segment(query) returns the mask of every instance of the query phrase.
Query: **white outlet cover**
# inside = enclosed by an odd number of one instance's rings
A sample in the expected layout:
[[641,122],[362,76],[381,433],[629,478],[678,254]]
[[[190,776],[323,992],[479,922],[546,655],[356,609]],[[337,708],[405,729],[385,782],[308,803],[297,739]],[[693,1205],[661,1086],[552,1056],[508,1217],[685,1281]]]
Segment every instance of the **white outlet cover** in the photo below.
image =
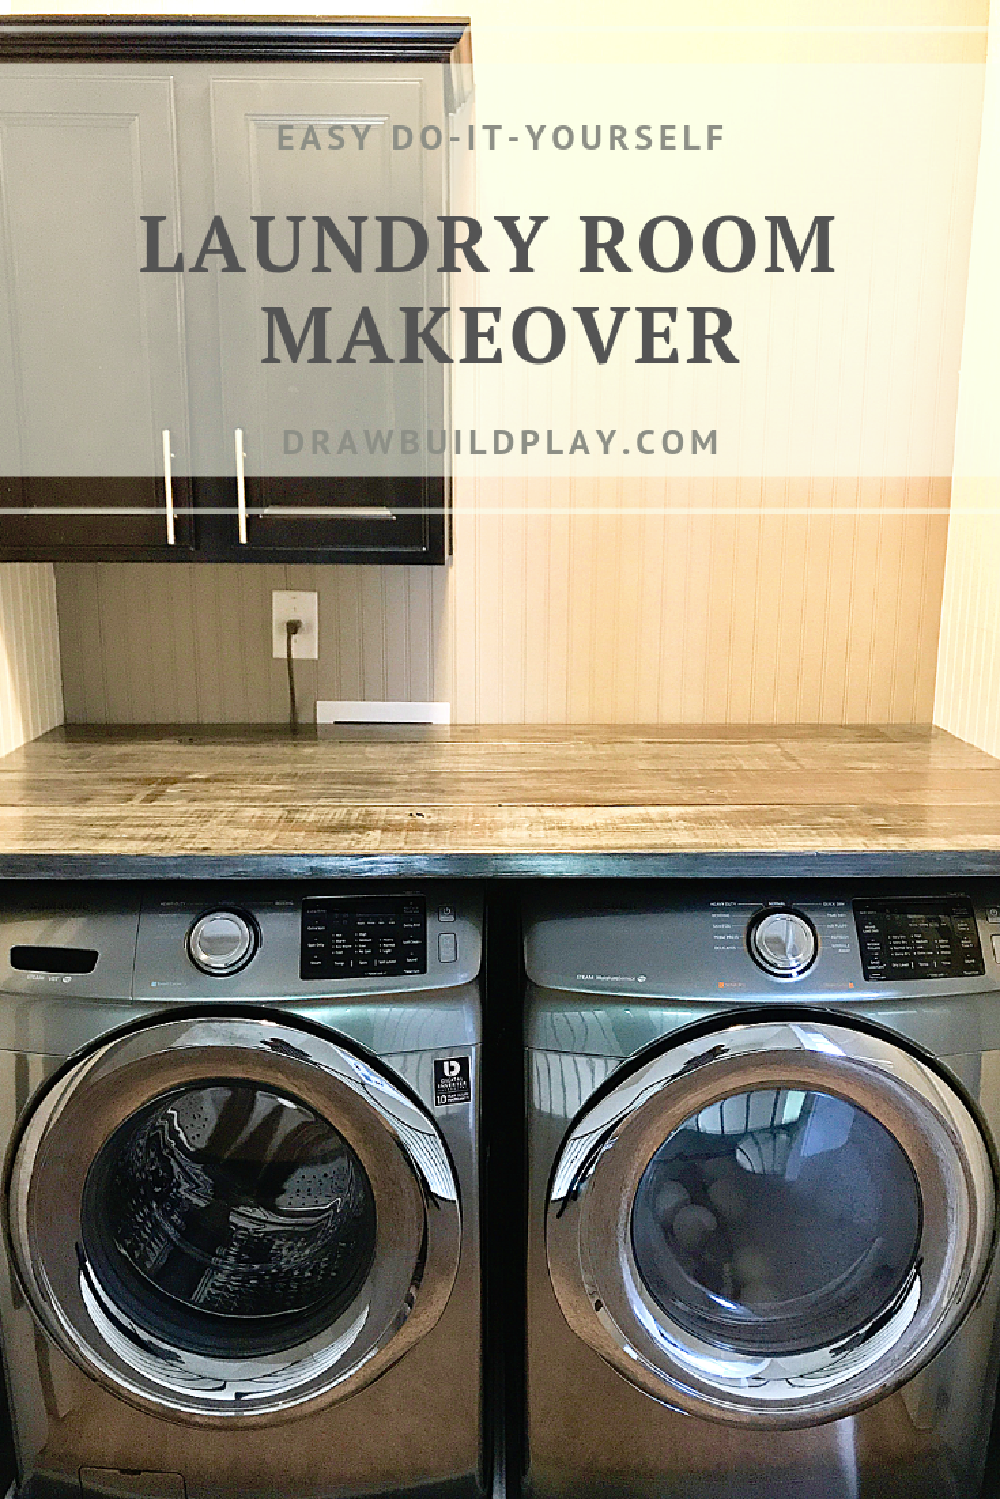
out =
[[292,619],[300,619],[302,627],[292,640],[292,659],[318,659],[318,594],[314,591],[286,591],[274,590],[272,594],[272,654],[274,658],[286,659],[287,641],[286,623]]

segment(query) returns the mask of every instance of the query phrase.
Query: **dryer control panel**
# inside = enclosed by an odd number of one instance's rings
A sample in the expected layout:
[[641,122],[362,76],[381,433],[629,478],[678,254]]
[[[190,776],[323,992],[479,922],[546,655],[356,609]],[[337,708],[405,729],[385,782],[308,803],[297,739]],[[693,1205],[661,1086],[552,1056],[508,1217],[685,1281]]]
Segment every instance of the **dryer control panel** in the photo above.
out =
[[610,887],[544,892],[525,926],[525,961],[529,980],[539,988],[585,993],[730,1003],[858,1001],[865,1004],[891,996],[917,1003],[958,994],[1000,992],[1000,888],[995,884],[973,888],[864,886],[750,881],[711,892],[675,886]]

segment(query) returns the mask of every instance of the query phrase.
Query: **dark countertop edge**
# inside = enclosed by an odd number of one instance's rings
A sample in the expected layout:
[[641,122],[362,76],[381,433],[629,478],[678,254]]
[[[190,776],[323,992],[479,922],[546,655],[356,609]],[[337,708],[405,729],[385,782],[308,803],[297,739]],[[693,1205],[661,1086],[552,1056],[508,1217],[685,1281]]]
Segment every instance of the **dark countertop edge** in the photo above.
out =
[[282,855],[20,854],[0,855],[0,881],[22,879],[49,880],[333,879],[440,878],[511,879],[516,878],[727,879],[773,877],[892,877],[896,878],[1000,876],[1000,850],[962,852],[954,849],[933,851],[864,850],[790,853],[786,852],[569,853],[417,854]]

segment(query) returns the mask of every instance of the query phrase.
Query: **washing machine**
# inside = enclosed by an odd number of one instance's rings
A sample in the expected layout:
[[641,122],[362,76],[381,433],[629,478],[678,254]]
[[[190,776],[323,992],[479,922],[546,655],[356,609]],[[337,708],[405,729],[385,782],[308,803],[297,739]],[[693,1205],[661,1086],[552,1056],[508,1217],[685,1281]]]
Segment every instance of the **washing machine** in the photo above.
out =
[[479,1229],[479,1153],[481,900],[473,886],[259,886],[24,887],[0,909],[0,1107],[6,1144],[0,1319],[22,1497],[329,1499],[388,1493],[476,1499],[485,1489]]
[[832,890],[806,884],[721,890],[667,887],[576,888],[529,902],[526,912],[528,1165],[525,1489],[538,1499],[975,1499],[982,1482],[998,1370],[997,1159],[993,1141],[1000,1127],[1000,888],[843,886]]

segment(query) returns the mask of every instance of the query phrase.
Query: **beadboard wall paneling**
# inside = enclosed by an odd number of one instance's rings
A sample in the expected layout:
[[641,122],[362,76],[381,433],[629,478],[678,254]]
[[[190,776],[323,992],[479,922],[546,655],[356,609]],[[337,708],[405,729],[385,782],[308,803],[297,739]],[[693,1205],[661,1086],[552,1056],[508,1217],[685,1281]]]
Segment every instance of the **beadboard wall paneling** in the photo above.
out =
[[996,351],[1000,334],[1000,284],[996,274],[1000,245],[1000,6],[992,6],[989,40],[991,65],[987,69],[976,198],[972,234],[956,430],[955,470],[942,611],[934,722],[1000,758],[1000,568],[1000,425],[997,421]]
[[312,716],[315,698],[426,700],[449,695],[444,620],[447,576],[443,569],[357,567],[72,564],[56,566],[67,721],[79,723],[267,723],[288,718],[286,662],[271,655],[271,590],[316,590],[319,595],[319,661],[296,661],[296,687],[304,719]]
[[297,663],[297,687],[305,716],[316,698],[448,700],[458,723],[927,723],[931,715],[948,518],[948,480],[892,481],[599,482],[495,481],[463,484],[456,500],[455,560],[449,568],[63,564],[56,568],[67,722],[280,722],[288,715],[285,665],[270,656],[270,594],[277,587],[319,592],[319,660]]
[[997,558],[1000,553],[1000,478],[971,479],[955,479],[956,505],[949,524],[946,579],[943,598],[934,722],[992,755],[1000,757],[1000,582]]
[[63,710],[54,570],[50,564],[4,564],[0,566],[0,754],[5,754],[63,722]]
[[820,723],[927,722],[931,710],[947,526],[948,481],[813,481],[654,485],[638,483],[566,484],[557,495],[547,484],[483,484],[458,511],[454,573],[456,660],[453,706],[457,722],[684,723]]
[[[947,528],[948,482],[804,481],[659,487],[643,480],[594,483],[464,483],[457,494],[455,563],[448,569],[59,566],[57,574],[67,713],[71,722],[282,721],[287,711],[284,665],[269,656],[270,590],[315,587],[320,595],[320,661],[298,666],[301,698],[446,698],[460,722],[927,723],[932,707]],[[504,119],[510,94],[509,63],[523,63],[526,35],[533,63],[647,63],[983,63],[990,0],[821,0],[808,11],[788,0],[641,3],[629,0],[610,17],[605,0],[551,0],[541,25],[534,0],[471,0],[479,120]],[[941,420],[950,423],[954,360],[942,364]],[[909,377],[909,345],[892,344],[902,380]],[[546,212],[579,212],[573,196],[546,201]],[[80,11],[83,0],[55,0],[55,10]],[[273,0],[252,0],[249,12],[274,12]],[[907,261],[914,274],[934,276],[939,268]],[[217,11],[215,0],[193,0],[193,11]],[[432,0],[425,13],[452,12],[445,0]],[[32,11],[36,0],[13,0],[13,10]],[[931,208],[954,215],[958,197]],[[939,347],[934,330],[923,330],[924,347]],[[175,9],[167,0],[152,0],[152,12]],[[413,9],[401,0],[389,0],[389,12]],[[386,15],[386,0],[361,9]],[[963,172],[974,170],[966,141]],[[963,296],[955,280],[948,307]]]

